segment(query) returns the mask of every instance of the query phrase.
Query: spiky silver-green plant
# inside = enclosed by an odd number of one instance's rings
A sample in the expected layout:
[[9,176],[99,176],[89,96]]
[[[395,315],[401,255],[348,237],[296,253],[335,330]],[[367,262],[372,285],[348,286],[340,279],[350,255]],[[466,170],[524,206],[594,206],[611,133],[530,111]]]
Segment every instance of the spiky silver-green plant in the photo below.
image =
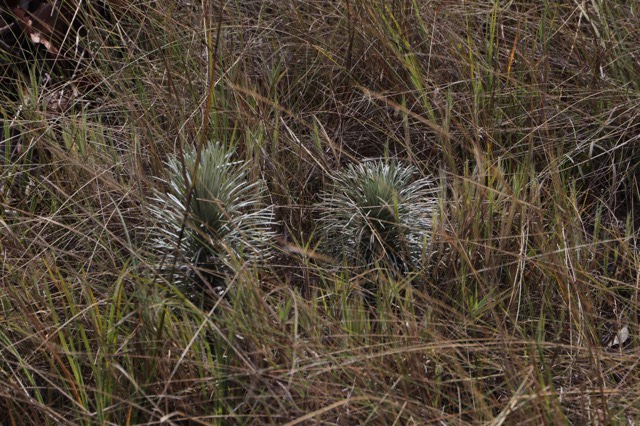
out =
[[[196,173],[196,151],[192,149],[184,153],[184,164],[176,157],[169,160],[168,193],[156,195],[152,212],[158,220],[158,231],[156,237],[156,247],[168,255],[163,270],[190,270],[189,265],[198,268],[208,277],[218,274],[238,260],[253,262],[270,256],[270,244],[273,237],[274,214],[273,206],[266,202],[266,186],[262,180],[253,180],[249,178],[250,164],[232,159],[234,152],[218,144],[210,144],[203,148]],[[184,283],[179,274],[173,276],[176,281]],[[187,195],[191,187],[190,201],[187,210]]]
[[414,179],[418,171],[415,167],[392,161],[368,161],[357,165],[350,164],[345,170],[336,172],[331,175],[331,190],[321,194],[321,212],[320,223],[327,242],[336,255],[344,254],[351,265],[364,266],[377,262],[390,263],[401,269],[419,266],[429,246],[433,211],[437,203],[437,189],[430,178]]

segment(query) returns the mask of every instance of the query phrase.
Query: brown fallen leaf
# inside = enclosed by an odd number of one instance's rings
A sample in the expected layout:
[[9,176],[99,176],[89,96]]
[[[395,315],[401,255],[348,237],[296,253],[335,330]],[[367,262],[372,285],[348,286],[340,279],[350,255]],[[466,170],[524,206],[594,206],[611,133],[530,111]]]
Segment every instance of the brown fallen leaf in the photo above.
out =
[[63,17],[54,6],[48,3],[40,3],[34,11],[30,12],[21,6],[28,7],[29,2],[20,2],[20,4],[12,9],[18,23],[29,37],[31,41],[37,44],[42,44],[51,55],[58,55],[60,46],[56,46],[55,39],[61,40],[69,29],[69,25]]

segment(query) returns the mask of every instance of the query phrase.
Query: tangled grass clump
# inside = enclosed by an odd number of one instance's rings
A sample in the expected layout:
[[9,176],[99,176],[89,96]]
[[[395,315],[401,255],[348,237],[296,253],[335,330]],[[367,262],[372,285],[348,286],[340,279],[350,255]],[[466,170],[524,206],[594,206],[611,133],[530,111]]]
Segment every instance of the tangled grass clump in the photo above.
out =
[[[252,263],[270,258],[270,244],[273,237],[274,212],[273,206],[266,202],[266,186],[261,179],[252,181],[249,176],[250,166],[247,162],[233,160],[233,151],[219,144],[211,144],[203,148],[199,162],[195,148],[184,153],[184,164],[176,156],[168,161],[170,174],[167,180],[168,192],[157,196],[152,212],[159,224],[155,247],[164,253],[171,253],[162,270],[190,271],[189,276],[197,275],[210,281],[219,282],[220,275],[239,261]],[[183,275],[174,273],[172,277],[176,282],[183,282]]]
[[430,245],[433,209],[437,202],[436,188],[432,179],[427,177],[414,179],[418,171],[415,167],[392,161],[369,161],[356,165],[350,164],[345,170],[336,172],[331,175],[331,190],[321,194],[321,228],[332,252],[337,255],[343,253],[350,265],[366,266],[379,262],[405,270],[409,268],[419,267],[423,262]]

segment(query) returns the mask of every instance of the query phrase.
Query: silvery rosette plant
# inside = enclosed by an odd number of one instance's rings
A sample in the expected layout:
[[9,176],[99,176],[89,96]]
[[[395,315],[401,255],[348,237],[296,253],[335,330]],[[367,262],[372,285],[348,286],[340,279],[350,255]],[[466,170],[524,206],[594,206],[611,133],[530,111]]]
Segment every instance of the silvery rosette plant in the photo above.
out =
[[[250,179],[250,165],[246,162],[233,160],[233,151],[219,144],[210,144],[203,148],[196,173],[196,150],[192,149],[184,153],[184,165],[176,156],[168,161],[167,192],[156,196],[152,211],[158,222],[155,247],[168,255],[162,268],[164,272],[173,271],[172,279],[179,284],[192,284],[200,281],[197,277],[204,278],[211,284],[221,284],[220,276],[239,261],[246,262],[256,262],[270,257],[270,250],[273,237],[274,213],[273,206],[267,203],[266,188],[264,181]],[[187,193],[192,186],[190,201],[187,210]]]
[[379,263],[393,266],[401,270],[419,267],[428,252],[432,223],[432,215],[437,202],[437,190],[431,178],[417,178],[417,168],[394,161],[367,161],[360,164],[352,164],[330,176],[331,182],[330,190],[321,194],[320,212],[320,223],[328,245],[334,255],[339,256],[348,261],[350,266],[367,266]]

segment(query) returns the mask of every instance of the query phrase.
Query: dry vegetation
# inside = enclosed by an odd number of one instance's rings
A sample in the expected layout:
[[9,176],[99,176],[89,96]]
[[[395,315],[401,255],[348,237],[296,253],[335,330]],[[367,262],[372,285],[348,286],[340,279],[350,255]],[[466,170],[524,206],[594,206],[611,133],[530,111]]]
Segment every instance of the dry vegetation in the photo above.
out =
[[[640,7],[633,1],[260,0],[103,2],[66,0],[52,31],[34,17],[44,1],[7,1],[2,7],[0,189],[0,424],[477,424],[636,424],[640,419],[640,298],[640,203]],[[212,141],[229,147],[247,185],[265,185],[260,194],[275,213],[263,255],[250,258],[218,238],[215,250],[186,252],[183,239],[208,248],[217,234],[192,219],[192,170],[181,170],[180,164],[198,164]],[[371,158],[416,169],[413,179],[432,179],[431,218],[403,222],[399,191],[388,192],[388,209],[373,219],[375,208],[365,204],[363,256],[340,252],[333,235],[346,217],[344,233],[357,229],[348,221],[351,198],[331,199],[336,174]],[[431,230],[411,229],[414,243],[424,237],[423,249],[403,253],[403,236],[379,231],[399,217],[404,227],[431,222]],[[189,210],[169,216],[160,215],[173,183],[179,182]],[[229,225],[224,234],[242,240],[240,225]],[[222,225],[246,223],[230,213]],[[173,237],[158,245],[158,229]],[[223,207],[232,211],[233,191]],[[384,182],[370,191],[389,190]]]

